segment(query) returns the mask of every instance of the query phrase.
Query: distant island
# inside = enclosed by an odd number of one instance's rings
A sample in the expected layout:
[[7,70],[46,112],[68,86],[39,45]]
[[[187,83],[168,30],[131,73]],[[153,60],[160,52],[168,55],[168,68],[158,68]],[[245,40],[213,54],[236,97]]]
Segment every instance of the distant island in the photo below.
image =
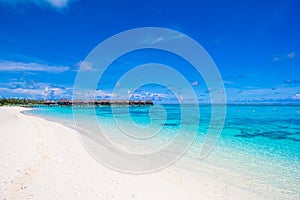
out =
[[143,101],[141,100],[96,100],[92,99],[88,101],[86,101],[79,99],[74,100],[62,99],[57,100],[59,101],[51,100],[38,100],[22,98],[0,98],[0,106],[15,106],[13,105],[28,107],[49,106],[152,106],[153,102],[150,100]]

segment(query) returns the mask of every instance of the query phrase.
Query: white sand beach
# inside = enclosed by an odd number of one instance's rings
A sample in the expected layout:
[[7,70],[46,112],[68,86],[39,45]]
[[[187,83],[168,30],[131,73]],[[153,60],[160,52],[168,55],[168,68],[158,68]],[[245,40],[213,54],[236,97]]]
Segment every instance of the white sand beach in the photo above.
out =
[[24,115],[20,112],[26,108],[10,107],[0,107],[0,156],[1,160],[0,169],[0,199],[70,199],[74,199],[133,200],[137,199],[142,200],[176,199],[181,200],[196,199],[263,199],[259,195],[218,180],[207,174],[200,174],[192,180],[171,168],[166,169],[158,172],[145,175],[132,175],[120,173],[107,168],[96,161],[84,148],[81,143],[80,138],[74,130],[57,123],[52,122],[36,117]]

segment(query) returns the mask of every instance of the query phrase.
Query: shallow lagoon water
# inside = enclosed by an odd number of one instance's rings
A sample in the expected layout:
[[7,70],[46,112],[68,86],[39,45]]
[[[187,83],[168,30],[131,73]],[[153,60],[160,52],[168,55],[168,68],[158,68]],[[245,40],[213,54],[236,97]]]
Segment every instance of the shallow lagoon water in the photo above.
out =
[[[163,148],[173,140],[179,129],[184,130],[188,135],[189,131],[197,129],[197,133],[194,142],[185,157],[182,166],[186,166],[190,170],[201,167],[203,163],[214,166],[216,168],[233,172],[238,176],[246,177],[261,185],[271,192],[275,190],[279,191],[285,194],[287,198],[299,198],[300,192],[300,106],[266,105],[251,105],[244,106],[233,105],[227,106],[227,113],[224,128],[216,146],[210,154],[203,160],[198,159],[199,152],[204,141],[209,124],[211,110],[210,106],[200,106],[200,121],[186,120],[183,124],[180,118],[181,114],[179,105],[163,105],[164,111],[154,109],[150,107],[130,107],[128,116],[127,107],[118,107],[113,110],[109,107],[99,107],[95,109],[89,108],[75,108],[77,113],[81,115],[83,124],[89,124],[89,117],[95,113],[97,118],[104,130],[109,130],[107,134],[111,134],[112,138],[120,147],[132,152],[139,151],[152,152]],[[49,107],[45,108],[38,108],[28,111],[28,114],[36,115],[74,127],[72,108],[64,107]],[[127,141],[123,139],[123,133],[120,128],[125,127],[135,136],[142,134],[147,138],[139,141],[137,146],[128,145]],[[190,109],[190,116],[194,115],[193,109]],[[159,134],[150,135],[154,132],[156,132],[160,129]],[[86,126],[81,128],[88,129],[93,126]],[[96,134],[98,130],[89,130]],[[148,130],[142,133],[140,130]],[[195,127],[199,121],[200,125]],[[115,123],[117,118],[118,124]]]

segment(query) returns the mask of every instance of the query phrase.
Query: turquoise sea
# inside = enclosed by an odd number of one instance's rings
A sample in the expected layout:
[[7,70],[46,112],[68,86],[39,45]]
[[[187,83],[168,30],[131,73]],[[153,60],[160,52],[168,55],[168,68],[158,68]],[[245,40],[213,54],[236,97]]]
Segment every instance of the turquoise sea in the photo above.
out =
[[[81,117],[82,123],[76,123],[84,129],[88,129],[93,134],[97,135],[97,130],[88,125],[90,115],[95,113],[97,119],[121,148],[127,148],[128,151],[142,151],[143,147],[148,152],[155,151],[156,148],[162,148],[166,143],[171,142],[179,129],[183,129],[187,133],[191,130],[197,130],[197,134],[194,142],[179,165],[187,170],[202,170],[206,166],[212,167],[217,170],[211,173],[219,174],[217,173],[229,174],[222,179],[232,184],[240,184],[239,187],[244,187],[256,191],[261,192],[263,198],[268,199],[276,194],[279,199],[300,199],[300,106],[274,105],[228,105],[227,108],[225,124],[220,137],[215,147],[209,155],[204,159],[198,159],[199,149],[203,142],[210,122],[211,107],[207,105],[200,106],[200,118],[197,122],[193,121],[182,123],[180,105],[162,105],[158,108],[154,107],[120,107],[114,108],[114,113],[110,107],[97,107],[94,112],[94,108],[73,108]],[[29,110],[26,114],[36,115],[44,118],[62,123],[68,126],[74,127],[74,122],[72,108],[68,107],[45,107]],[[140,129],[151,131],[160,130],[160,134],[154,136],[148,140],[144,140],[134,147],[128,144],[121,136],[120,127],[132,127],[132,124],[138,128],[128,128],[137,136],[141,134]],[[191,117],[194,113],[192,107],[189,111]],[[233,178],[240,181],[235,183],[231,181]],[[119,126],[116,126],[115,119],[118,119]],[[129,119],[126,111],[129,109]]]

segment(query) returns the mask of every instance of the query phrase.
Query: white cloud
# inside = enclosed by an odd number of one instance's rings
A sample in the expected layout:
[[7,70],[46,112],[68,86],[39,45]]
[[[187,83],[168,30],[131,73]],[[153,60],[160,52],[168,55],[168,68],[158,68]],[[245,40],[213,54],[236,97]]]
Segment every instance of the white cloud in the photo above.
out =
[[44,6],[51,6],[58,9],[66,8],[73,0],[0,0],[0,3],[15,7],[20,6],[26,5],[29,4],[33,4],[41,7]]
[[19,95],[17,96],[22,95],[22,96],[26,95],[28,97],[35,97],[42,94],[43,92],[43,90],[37,89],[31,89],[17,88],[13,89],[7,88],[2,88],[4,87],[0,88],[0,92],[3,93],[8,93],[10,96],[15,95]]
[[300,94],[296,94],[291,98],[295,100],[300,100]]
[[295,52],[292,52],[286,55],[288,56],[286,57],[291,58],[295,58],[296,56]]
[[161,35],[161,37],[159,37],[153,40],[152,43],[153,44],[155,44],[163,40],[164,39]]
[[67,91],[72,89],[66,89],[54,87],[54,88],[47,86],[46,86],[44,90],[41,94],[42,95],[44,99],[50,99],[61,98],[65,98],[70,97],[70,94],[67,93],[70,91]]
[[68,0],[45,0],[48,2],[53,6],[58,8],[62,8],[66,6],[67,6],[70,1]]
[[194,81],[192,82],[191,83],[192,86],[197,86],[198,85],[198,81]]
[[146,37],[142,39],[144,40],[140,41],[144,44],[156,44],[162,42],[168,41],[170,40],[174,40],[184,37],[184,35],[182,34],[170,34],[166,35],[166,34],[162,36],[155,36],[149,35]]
[[235,84],[235,82],[229,81],[222,80],[224,81],[222,82],[226,85],[230,85]]
[[11,61],[0,61],[0,71],[37,71],[48,72],[57,73],[67,71],[70,69],[68,66],[52,66],[45,64],[38,63],[32,62],[28,63]]
[[29,84],[25,82],[20,82],[20,83],[16,85],[9,83],[6,84],[0,83],[0,96],[11,97],[31,98],[35,98],[40,99],[38,98],[47,99],[69,98],[71,97],[72,88],[67,88],[60,86],[56,86],[52,85],[49,83],[39,83]]
[[288,59],[292,59],[296,57],[296,53],[295,52],[291,52],[286,54],[280,55],[278,55],[272,58],[272,61],[279,61]]
[[94,97],[99,98],[105,98],[109,99],[113,96],[111,92],[107,91],[100,90],[96,90],[94,93]]
[[83,71],[93,71],[93,67],[92,63],[85,61],[81,61],[77,63],[76,66],[79,67],[80,70]]
[[121,83],[119,82],[117,82],[115,86],[117,87],[121,87]]

